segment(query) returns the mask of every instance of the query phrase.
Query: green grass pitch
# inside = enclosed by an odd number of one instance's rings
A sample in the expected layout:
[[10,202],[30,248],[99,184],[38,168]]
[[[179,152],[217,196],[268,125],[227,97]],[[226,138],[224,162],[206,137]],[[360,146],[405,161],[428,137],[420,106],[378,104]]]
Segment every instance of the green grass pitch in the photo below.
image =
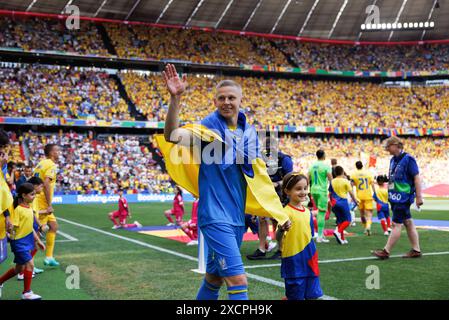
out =
[[[175,241],[122,230],[111,230],[111,223],[107,218],[107,213],[115,209],[116,205],[61,205],[55,207],[61,230],[79,241],[68,241],[63,236],[58,236],[55,250],[55,256],[61,263],[60,268],[43,267],[43,253],[39,251],[35,260],[36,266],[46,271],[33,279],[32,289],[46,300],[135,299],[194,299],[203,275],[192,272],[197,266],[197,261],[172,254],[174,252],[197,258],[197,249]],[[371,250],[383,247],[386,241],[379,224],[373,224],[374,235],[370,237],[364,236],[360,224],[348,230],[356,234],[349,238],[349,246],[339,246],[332,237],[329,244],[318,244],[322,287],[325,295],[339,299],[449,299],[449,232],[419,230],[420,239],[423,253],[443,253],[435,255],[427,255],[420,259],[408,260],[400,258],[393,258],[383,261],[369,259]],[[280,269],[278,265],[245,269],[249,274],[249,298],[260,300],[280,300],[285,294],[281,285]],[[165,225],[167,221],[162,212],[170,207],[172,203],[148,203],[144,204],[129,204],[134,218],[144,225]],[[280,264],[276,260],[248,261],[245,256],[257,249],[257,242],[244,242],[241,249],[245,266]],[[4,284],[3,299],[19,299],[24,284],[14,279]],[[449,220],[449,212],[426,210],[412,215],[418,219]],[[66,273],[68,266],[76,266],[80,272],[80,289],[68,289],[66,283],[71,274]],[[367,289],[366,282],[370,275],[366,269],[371,266],[376,266],[379,273],[380,289]],[[391,254],[400,255],[409,250],[409,244],[404,230],[401,240]],[[9,259],[0,265],[1,274],[13,265],[13,257],[9,251]],[[137,244],[105,233],[110,233],[138,241]],[[326,228],[333,228],[335,222],[331,219],[326,222]],[[96,229],[91,229],[63,221],[63,219]],[[220,299],[228,299],[223,287]],[[187,204],[186,211],[188,220],[191,206]],[[171,251],[165,252],[154,249],[157,247]],[[368,258],[356,260],[352,258]],[[349,259],[345,261],[332,260]]]

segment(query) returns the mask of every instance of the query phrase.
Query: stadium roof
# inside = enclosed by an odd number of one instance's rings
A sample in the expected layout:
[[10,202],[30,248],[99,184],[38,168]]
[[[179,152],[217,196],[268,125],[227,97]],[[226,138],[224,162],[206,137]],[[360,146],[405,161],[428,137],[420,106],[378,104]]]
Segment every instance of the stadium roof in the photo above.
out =
[[[316,38],[361,41],[411,41],[449,39],[449,0],[284,0],[0,0],[0,10],[8,10],[60,14],[68,4],[79,6],[82,16],[112,19],[215,28],[287,35]],[[367,17],[366,8],[373,4],[379,7],[380,23],[435,21],[435,28],[431,30],[361,32],[361,25]]]

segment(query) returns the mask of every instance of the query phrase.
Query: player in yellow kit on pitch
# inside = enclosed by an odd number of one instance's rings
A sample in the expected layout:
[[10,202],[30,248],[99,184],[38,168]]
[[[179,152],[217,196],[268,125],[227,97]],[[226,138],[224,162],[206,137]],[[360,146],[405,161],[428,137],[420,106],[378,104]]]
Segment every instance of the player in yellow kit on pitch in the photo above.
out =
[[356,188],[356,194],[357,198],[360,202],[359,207],[361,218],[362,223],[365,229],[365,234],[369,236],[371,233],[372,215],[374,207],[373,200],[374,202],[373,193],[373,183],[374,179],[372,174],[366,170],[363,170],[363,165],[361,161],[357,161],[356,166],[357,170],[351,175],[351,180],[353,184]]
[[49,229],[46,235],[46,257],[44,261],[44,265],[49,266],[60,266],[53,256],[56,234],[58,227],[57,221],[52,206],[52,202],[56,180],[57,168],[57,161],[59,157],[59,147],[54,144],[47,144],[44,149],[46,159],[39,162],[34,171],[34,175],[42,179],[44,183],[44,188],[42,192],[36,196],[36,206],[39,211],[44,210],[48,212],[39,215],[39,221],[40,225],[48,225]]

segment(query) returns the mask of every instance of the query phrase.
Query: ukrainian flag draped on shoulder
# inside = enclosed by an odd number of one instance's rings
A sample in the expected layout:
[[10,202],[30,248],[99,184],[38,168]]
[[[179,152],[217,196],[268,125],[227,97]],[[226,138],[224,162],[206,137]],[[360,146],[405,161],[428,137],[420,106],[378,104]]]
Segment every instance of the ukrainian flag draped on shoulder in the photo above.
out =
[[[217,142],[221,145],[225,145],[225,153],[219,160],[224,168],[235,163],[239,164],[245,178],[247,185],[245,212],[254,215],[274,218],[282,225],[288,220],[278,196],[267,173],[266,165],[261,157],[257,135],[255,128],[247,123],[245,115],[240,111],[238,117],[239,127],[235,130],[243,130],[238,140],[233,142],[233,135],[230,135],[225,120],[215,111],[198,124],[190,124],[182,127],[191,132],[194,138],[193,144]],[[201,154],[201,148],[191,148],[165,141],[164,135],[156,135],[156,140],[163,155],[168,173],[175,182],[195,196],[199,198],[199,173],[200,163],[204,160]]]

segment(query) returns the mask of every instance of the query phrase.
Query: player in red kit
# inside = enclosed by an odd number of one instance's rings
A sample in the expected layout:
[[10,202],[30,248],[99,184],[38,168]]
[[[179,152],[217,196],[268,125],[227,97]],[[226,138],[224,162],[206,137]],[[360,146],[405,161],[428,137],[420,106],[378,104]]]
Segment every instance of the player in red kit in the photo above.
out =
[[191,218],[190,220],[186,222],[181,224],[181,227],[184,232],[191,240],[187,245],[189,246],[198,244],[197,220],[198,204],[198,199],[195,199],[195,200],[192,205],[192,213]]
[[174,198],[173,203],[173,208],[164,212],[164,214],[168,220],[170,222],[166,225],[169,226],[174,226],[175,224],[172,218],[172,215],[174,215],[176,220],[176,225],[181,225],[184,213],[184,208],[183,197],[181,188],[178,185],[176,188],[177,192]]
[[[119,197],[119,210],[117,211],[111,212],[108,214],[109,218],[114,224],[115,225],[111,228],[113,229],[126,228],[143,227],[140,223],[136,221],[135,220],[133,224],[126,224],[127,217],[131,218],[131,214],[129,208],[128,203],[126,199],[123,195],[123,189],[119,189],[118,191]],[[119,223],[117,223],[117,218],[119,219]]]

